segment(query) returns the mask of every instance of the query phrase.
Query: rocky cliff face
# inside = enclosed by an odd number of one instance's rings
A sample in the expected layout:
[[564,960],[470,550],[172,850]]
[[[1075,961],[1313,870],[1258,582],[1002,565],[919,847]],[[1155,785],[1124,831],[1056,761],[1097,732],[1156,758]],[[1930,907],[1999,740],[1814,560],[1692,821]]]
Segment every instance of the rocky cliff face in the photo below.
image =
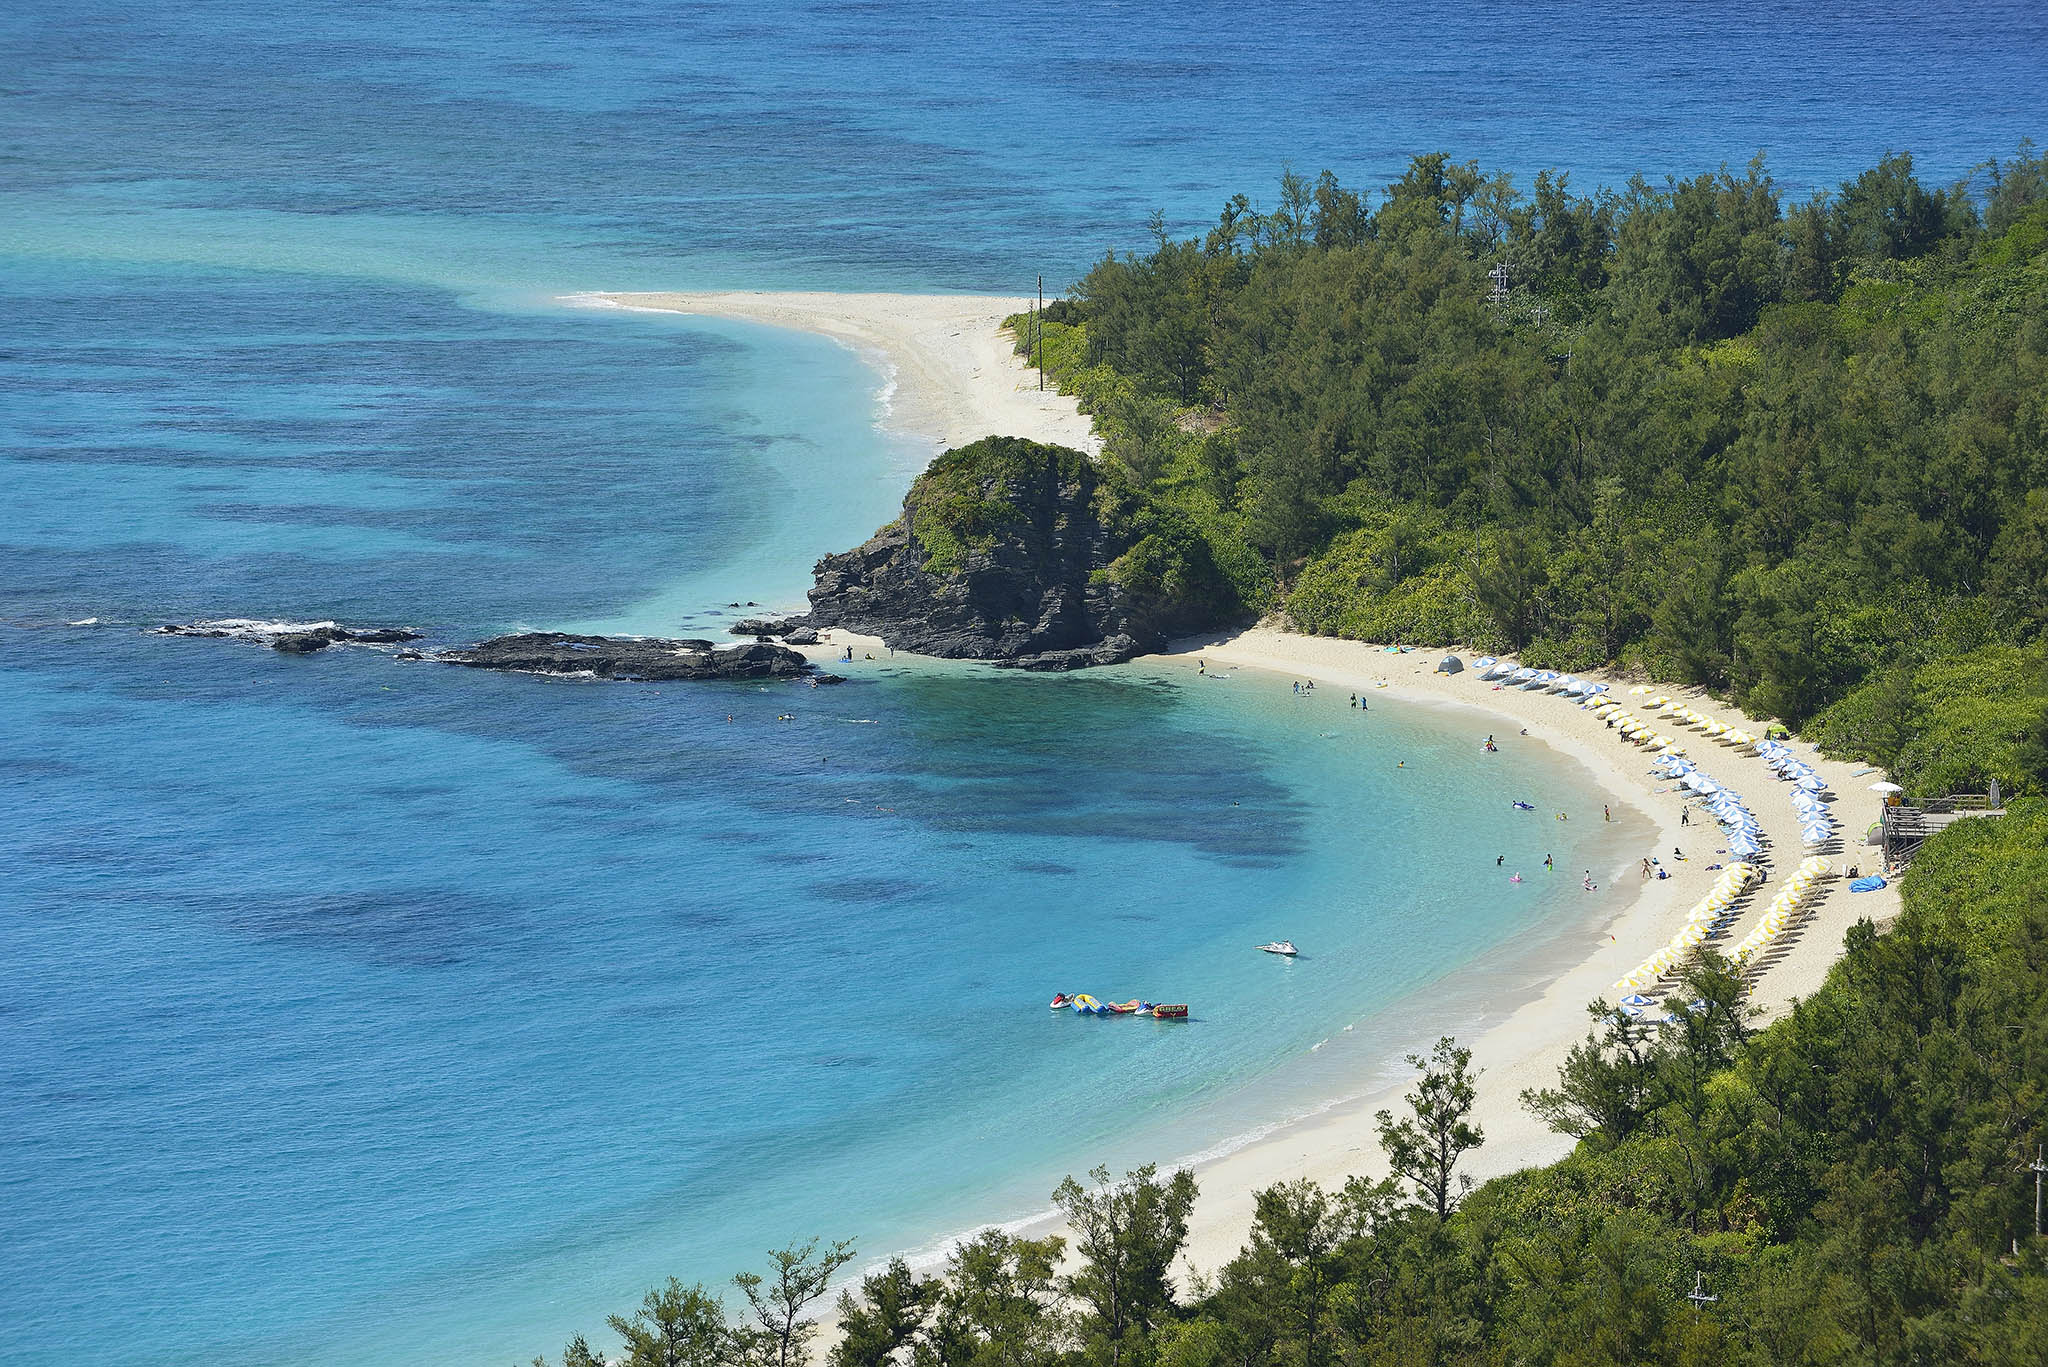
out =
[[1117,662],[1162,645],[1169,637],[1213,625],[1229,614],[1232,596],[1198,536],[1145,504],[1118,476],[1076,451],[1015,438],[991,437],[941,455],[911,488],[901,517],[857,549],[820,560],[810,598],[812,628],[837,626],[881,636],[892,647],[940,657],[984,659],[1030,669],[1066,669]]

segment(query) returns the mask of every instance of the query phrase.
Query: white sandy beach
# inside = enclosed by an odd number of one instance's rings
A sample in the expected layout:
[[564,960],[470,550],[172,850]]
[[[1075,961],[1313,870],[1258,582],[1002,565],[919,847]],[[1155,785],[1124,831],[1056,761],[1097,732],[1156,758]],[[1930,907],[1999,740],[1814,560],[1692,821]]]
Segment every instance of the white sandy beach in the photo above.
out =
[[1010,337],[999,331],[1003,319],[1028,307],[1024,297],[763,292],[665,293],[583,295],[588,300],[618,307],[735,319],[818,333],[868,354],[897,385],[889,427],[932,440],[937,451],[993,434],[1024,436],[1099,454],[1100,441],[1073,399],[1037,385],[1037,372],[1025,369]]
[[[1469,672],[1453,678],[1432,672],[1442,650],[1396,654],[1371,644],[1304,636],[1263,626],[1180,645],[1146,663],[1194,674],[1198,668],[1257,670],[1369,696],[1374,705],[1438,709],[1448,724],[1523,742],[1519,731],[1585,767],[1613,799],[1645,813],[1660,832],[1652,849],[1675,874],[1668,881],[1617,879],[1599,891],[1612,913],[1604,933],[1589,935],[1585,957],[1469,1044],[1481,1074],[1476,1115],[1488,1138],[1468,1166],[1478,1179],[1560,1158],[1571,1146],[1521,1109],[1521,1090],[1551,1084],[1568,1048],[1588,1032],[1587,1002],[1617,996],[1614,981],[1668,940],[1715,878],[1720,831],[1702,809],[1682,828],[1680,793],[1650,773],[1649,755],[1561,696],[1497,688]],[[897,423],[948,447],[991,433],[1019,435],[1099,452],[1099,444],[1071,399],[1039,391],[998,327],[1024,300],[954,296],[727,293],[603,295],[613,305],[730,317],[821,333],[875,354],[899,379]],[[1200,1197],[1185,1258],[1191,1269],[1211,1272],[1235,1254],[1248,1233],[1256,1190],[1305,1176],[1335,1186],[1352,1174],[1383,1174],[1372,1118],[1376,1109],[1400,1104],[1398,1090],[1345,1102],[1200,1167]],[[1794,931],[1778,942],[1755,984],[1754,1002],[1771,1016],[1818,988],[1838,954],[1845,929],[1861,916],[1887,922],[1897,912],[1897,889],[1851,895],[1840,879],[1827,882]],[[1747,932],[1803,852],[1787,785],[1755,755],[1684,730],[1691,755],[1712,776],[1742,793],[1762,825],[1771,852],[1767,882],[1743,904],[1742,916],[1716,944],[1724,947]],[[1845,838],[1853,843],[1878,812],[1868,785],[1880,776],[1797,747],[1829,783]],[[1761,732],[1761,724],[1692,690],[1672,691],[1709,716]],[[882,657],[876,640],[834,631],[812,657],[828,665],[846,644]],[[1876,871],[1875,853],[1852,845],[1834,860]],[[1439,1032],[1424,1028],[1418,1047]]]

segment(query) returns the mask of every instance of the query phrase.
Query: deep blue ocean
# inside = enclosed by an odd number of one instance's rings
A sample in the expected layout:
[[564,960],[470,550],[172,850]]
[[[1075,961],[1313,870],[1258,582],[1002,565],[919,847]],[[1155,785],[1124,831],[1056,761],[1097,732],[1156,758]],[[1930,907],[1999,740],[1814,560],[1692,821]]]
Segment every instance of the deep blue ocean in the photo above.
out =
[[[1508,798],[1591,813],[1589,780],[1535,748],[1482,756],[1469,723],[1383,705],[1366,715],[1263,678],[1124,669],[1057,678],[864,660],[844,688],[614,686],[451,671],[360,648],[288,659],[246,642],[146,635],[155,623],[228,618],[415,626],[448,643],[510,628],[715,629],[730,602],[799,603],[812,561],[884,523],[929,449],[885,429],[884,377],[831,343],[769,330],[565,307],[576,290],[724,286],[1025,292],[1040,271],[1057,290],[1106,250],[1142,247],[1150,210],[1193,232],[1236,190],[1267,198],[1282,164],[1377,184],[1429,149],[1588,186],[1743,163],[1758,151],[1795,196],[1905,149],[1943,183],[2047,130],[2048,12],[2042,6],[1481,4],[452,4],[23,3],[0,11],[0,1233],[0,1359],[116,1363],[504,1363],[552,1352],[669,1274],[718,1282],[793,1238],[853,1236],[870,1259],[1039,1209],[1065,1172],[1188,1155],[1380,1077],[1403,1049],[1497,1009],[1590,934],[1600,910],[1569,877],[1505,888],[1491,859],[1609,869],[1632,861],[1646,827],[1530,820]],[[1051,1015],[1059,989],[1193,1001],[1187,1027]],[[1288,965],[1250,948],[1285,933],[1308,951]]]

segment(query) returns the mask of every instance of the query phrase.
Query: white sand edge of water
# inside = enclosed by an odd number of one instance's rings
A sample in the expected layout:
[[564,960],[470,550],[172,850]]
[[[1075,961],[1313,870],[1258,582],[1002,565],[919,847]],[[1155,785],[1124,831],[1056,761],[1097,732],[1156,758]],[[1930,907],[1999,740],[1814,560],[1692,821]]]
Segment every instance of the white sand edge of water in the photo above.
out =
[[1073,399],[1048,386],[1039,391],[1036,372],[1025,368],[1001,320],[1026,308],[1024,297],[787,292],[662,292],[658,293],[600,293],[579,298],[616,307],[735,319],[825,335],[874,358],[896,386],[886,427],[933,440],[936,450],[958,446],[991,434],[1022,436],[1100,454],[1101,442]]
[[[1598,997],[1614,998],[1614,981],[1668,940],[1712,882],[1720,833],[1708,817],[1681,828],[1682,797],[1649,772],[1649,755],[1561,697],[1433,673],[1441,652],[1389,653],[1379,644],[1311,637],[1264,626],[1181,643],[1145,663],[1196,671],[1198,662],[1265,672],[1367,695],[1371,701],[1470,711],[1475,745],[1487,731],[1519,743],[1519,731],[1584,765],[1613,800],[1644,812],[1660,832],[1655,850],[1675,877],[1632,884],[1626,877],[1600,891],[1613,913],[1604,931],[1589,933],[1585,956],[1468,1044],[1480,1074],[1475,1117],[1487,1136],[1465,1167],[1478,1180],[1557,1160],[1572,1147],[1521,1108],[1522,1089],[1552,1085],[1567,1052],[1590,1028],[1584,1007]],[[890,424],[950,448],[993,432],[1055,442],[1099,454],[1100,442],[1072,399],[1037,387],[1000,323],[1025,307],[1023,297],[758,292],[601,294],[589,298],[618,307],[723,317],[818,333],[877,356],[898,381],[897,407]],[[1305,1176],[1334,1188],[1351,1175],[1384,1175],[1372,1115],[1399,1103],[1406,1084],[1338,1104],[1270,1132],[1197,1168],[1201,1191],[1184,1254],[1185,1269],[1210,1274],[1237,1253],[1249,1233],[1256,1191]],[[1897,888],[1853,896],[1841,879],[1827,881],[1756,982],[1752,1001],[1773,1018],[1818,988],[1840,952],[1844,932],[1860,917],[1887,924],[1899,911]],[[1739,751],[1687,730],[1682,733],[1695,760],[1749,801],[1775,855],[1766,887],[1750,899],[1723,945],[1746,933],[1803,852],[1787,785],[1751,751]],[[1828,781],[1845,835],[1852,842],[1878,813],[1867,785],[1882,776],[1802,748],[1804,758]],[[836,630],[808,654],[829,667],[848,644],[860,655],[890,658],[879,639]],[[1757,732],[1763,725],[1695,690],[1665,689],[1708,715]],[[1876,869],[1876,856],[1853,845],[1835,861]],[[1025,1228],[1035,1234],[1059,1228],[1048,1219]],[[1692,856],[1680,864],[1668,856],[1675,846]]]

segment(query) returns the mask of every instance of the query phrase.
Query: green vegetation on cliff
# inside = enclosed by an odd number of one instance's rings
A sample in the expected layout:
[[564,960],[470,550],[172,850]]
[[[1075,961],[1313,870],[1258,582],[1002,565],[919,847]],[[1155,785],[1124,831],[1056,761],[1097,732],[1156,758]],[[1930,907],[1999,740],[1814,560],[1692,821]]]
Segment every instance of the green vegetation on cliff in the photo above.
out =
[[[1157,223],[1150,253],[1102,260],[1036,329],[1046,369],[1092,413],[1132,486],[1182,513],[1254,608],[1278,599],[1306,631],[1518,651],[1526,662],[1575,671],[1615,663],[1725,692],[1755,711],[1799,724],[1866,686],[1895,698],[1939,685],[1939,662],[1993,649],[2030,668],[2048,616],[2048,161],[2024,147],[2018,160],[1989,166],[1972,193],[1919,185],[1909,157],[1892,157],[1825,197],[1787,206],[1761,166],[1578,196],[1563,176],[1539,175],[1529,193],[1438,154],[1420,158],[1378,197],[1288,174],[1270,212],[1234,198],[1205,237],[1176,241]],[[1976,760],[1905,767],[1914,783],[2044,784],[2028,718],[2048,709],[2048,689],[1999,681],[1984,705],[2027,714]],[[1012,320],[1024,350],[1033,326]]]
[[1091,530],[1113,554],[1094,576],[1138,597],[1188,603],[1196,616],[1218,623],[1242,609],[1232,586],[1216,567],[1208,543],[1179,509],[1161,504],[1136,489],[1126,473],[1115,464],[1098,464],[1080,451],[1015,437],[991,436],[941,454],[913,484],[904,504],[908,531],[925,557],[924,568],[934,575],[959,574],[971,554],[988,552],[1004,536],[1021,532],[1036,520],[1050,520],[1046,530],[1055,541],[1069,531],[1074,508],[1088,509]]

